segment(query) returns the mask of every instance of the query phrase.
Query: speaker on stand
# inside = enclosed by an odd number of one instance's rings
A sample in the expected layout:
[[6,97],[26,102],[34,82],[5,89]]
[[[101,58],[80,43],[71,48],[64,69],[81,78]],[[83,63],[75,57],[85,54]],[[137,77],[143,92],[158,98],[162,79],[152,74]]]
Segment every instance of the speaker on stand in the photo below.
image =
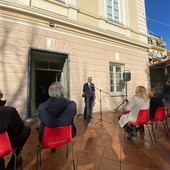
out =
[[131,74],[130,70],[125,70],[123,73],[123,80],[126,81],[130,81],[131,79]]
[[114,110],[117,111],[119,107],[123,105],[125,102],[127,107],[128,102],[127,97],[127,81],[130,81],[131,79],[131,74],[130,70],[125,70],[123,73],[123,79],[125,82],[125,97],[126,97],[124,101]]

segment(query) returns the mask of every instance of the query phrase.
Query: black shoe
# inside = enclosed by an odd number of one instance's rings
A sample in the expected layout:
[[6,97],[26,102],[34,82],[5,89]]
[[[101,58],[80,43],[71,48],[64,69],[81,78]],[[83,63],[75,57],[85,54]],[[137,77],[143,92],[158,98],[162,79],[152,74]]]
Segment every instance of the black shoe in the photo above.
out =
[[16,164],[18,165],[22,163],[23,161],[23,159],[21,155],[18,155],[16,159]]
[[55,154],[54,153],[57,151],[55,150],[57,149],[53,148],[51,149],[51,153]]
[[15,156],[13,154],[6,168],[6,170],[13,170],[15,165]]
[[0,170],[5,170],[5,162],[3,158],[0,158]]
[[143,135],[144,133],[144,129],[140,129],[139,132],[140,135]]
[[[7,166],[6,170],[13,170],[14,169],[15,161],[15,157],[13,154]],[[22,165],[23,159],[21,155],[20,153],[18,156],[17,154],[16,161],[16,166],[20,165],[21,163]]]
[[118,118],[119,121],[122,115],[119,115]]
[[127,139],[130,140],[133,138],[133,135],[130,133],[127,134]]
[[136,137],[137,135],[136,131],[133,131],[132,134],[133,137]]

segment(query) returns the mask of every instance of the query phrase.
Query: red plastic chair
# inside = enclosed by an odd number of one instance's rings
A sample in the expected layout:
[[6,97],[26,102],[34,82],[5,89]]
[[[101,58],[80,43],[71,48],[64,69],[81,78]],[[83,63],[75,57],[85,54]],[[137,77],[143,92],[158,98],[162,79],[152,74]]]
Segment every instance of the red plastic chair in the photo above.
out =
[[0,157],[4,157],[10,153],[11,153],[15,156],[14,169],[15,170],[16,170],[16,155],[13,151],[11,145],[8,134],[5,130],[4,132],[1,132],[0,135]]
[[157,142],[155,133],[153,125],[155,124],[153,123],[156,123],[155,130],[157,127],[157,122],[160,121],[161,121],[165,130],[167,137],[168,135],[166,128],[166,125],[164,121],[165,117],[165,108],[163,107],[158,107],[156,110],[155,115],[153,119],[150,119],[152,128],[152,130],[155,140],[155,142]]
[[[134,122],[130,121],[127,123],[135,126],[143,125],[147,125],[147,128],[152,142],[152,139],[150,131],[147,122],[148,124],[149,118],[149,111],[151,110],[147,109],[142,109],[141,111],[140,109],[137,117],[137,120]],[[137,142],[138,144],[138,141]],[[139,148],[139,145],[138,146]]]
[[73,169],[75,170],[74,151],[73,153],[72,133],[72,125],[67,125],[69,126],[64,126],[53,128],[45,127],[42,139],[42,143],[41,143],[37,152],[37,158],[36,169],[38,170],[38,160],[39,162],[38,156],[40,152],[40,168],[41,166],[41,149],[46,148],[56,148],[63,145],[67,144],[67,149],[66,156],[68,159],[68,142],[71,142],[72,152],[73,165]]

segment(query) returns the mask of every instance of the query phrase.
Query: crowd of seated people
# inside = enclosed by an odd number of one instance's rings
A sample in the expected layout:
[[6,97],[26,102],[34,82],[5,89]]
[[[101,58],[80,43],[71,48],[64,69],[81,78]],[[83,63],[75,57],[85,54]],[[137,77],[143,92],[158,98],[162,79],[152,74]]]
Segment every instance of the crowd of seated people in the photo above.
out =
[[164,106],[163,99],[163,95],[161,89],[157,87],[153,88],[151,88],[149,94],[147,92],[146,88],[142,86],[137,86],[136,91],[135,89],[135,94],[130,101],[127,106],[124,112],[123,113],[127,112],[125,113],[127,114],[122,114],[122,115],[118,117],[120,126],[124,128],[125,132],[127,133],[127,137],[128,139],[132,139],[135,135],[136,137],[136,132],[139,131],[140,133],[144,133],[144,125],[140,125],[137,127],[134,126],[129,124],[128,122],[135,122],[137,119],[137,115],[138,117],[139,110],[145,109],[149,109],[149,115],[150,119],[153,119],[155,115],[156,110],[158,107],[162,107]]
[[[38,112],[39,119],[40,121],[40,125],[38,129],[39,134],[38,136],[39,142],[41,142],[44,129],[44,127],[57,127],[61,126],[72,125],[72,137],[76,137],[76,127],[74,123],[74,118],[77,112],[77,107],[75,102],[67,99],[64,96],[64,89],[61,83],[57,82],[53,82],[49,87],[48,91],[49,99],[39,105]],[[125,110],[127,114],[123,114],[118,118],[119,120],[120,127],[124,128],[124,129],[127,134],[127,138],[131,139],[136,136],[137,128],[127,122],[131,121],[135,122],[138,116],[139,110],[146,109],[150,109],[150,119],[153,119],[157,107],[163,107],[163,96],[159,88],[152,88],[148,95],[146,88],[143,86],[137,86],[135,92],[134,96],[130,99]],[[18,163],[21,163],[22,159],[21,158],[21,153],[24,146],[30,135],[31,129],[30,127],[25,125],[24,121],[21,118],[16,108],[9,106],[5,106],[7,100],[2,100],[3,94],[0,89],[0,132],[7,131],[9,136],[10,141],[13,149],[15,149],[15,152],[18,158]],[[0,158],[0,169],[2,170],[9,169],[14,166],[14,158],[13,155],[5,168],[5,162],[3,158]],[[137,130],[144,132],[144,125],[140,125]],[[55,152],[55,148],[53,148],[51,152]]]

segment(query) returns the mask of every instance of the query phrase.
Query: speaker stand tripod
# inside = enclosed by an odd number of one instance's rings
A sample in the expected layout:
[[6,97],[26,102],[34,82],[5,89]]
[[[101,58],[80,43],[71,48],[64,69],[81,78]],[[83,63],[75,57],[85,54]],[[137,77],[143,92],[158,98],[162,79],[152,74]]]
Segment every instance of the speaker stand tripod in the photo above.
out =
[[115,110],[116,111],[125,103],[127,107],[128,102],[127,97],[127,81],[125,81],[125,89],[126,93],[125,97],[126,97],[123,101]]
[[104,120],[103,119],[102,106],[101,92],[106,93],[104,94],[108,94],[108,93],[96,87],[94,88],[97,89],[98,89],[100,93],[100,100],[99,98],[100,104],[100,117],[99,121],[94,124],[97,124],[101,122],[102,124],[103,120],[105,122],[112,123],[110,121]]

